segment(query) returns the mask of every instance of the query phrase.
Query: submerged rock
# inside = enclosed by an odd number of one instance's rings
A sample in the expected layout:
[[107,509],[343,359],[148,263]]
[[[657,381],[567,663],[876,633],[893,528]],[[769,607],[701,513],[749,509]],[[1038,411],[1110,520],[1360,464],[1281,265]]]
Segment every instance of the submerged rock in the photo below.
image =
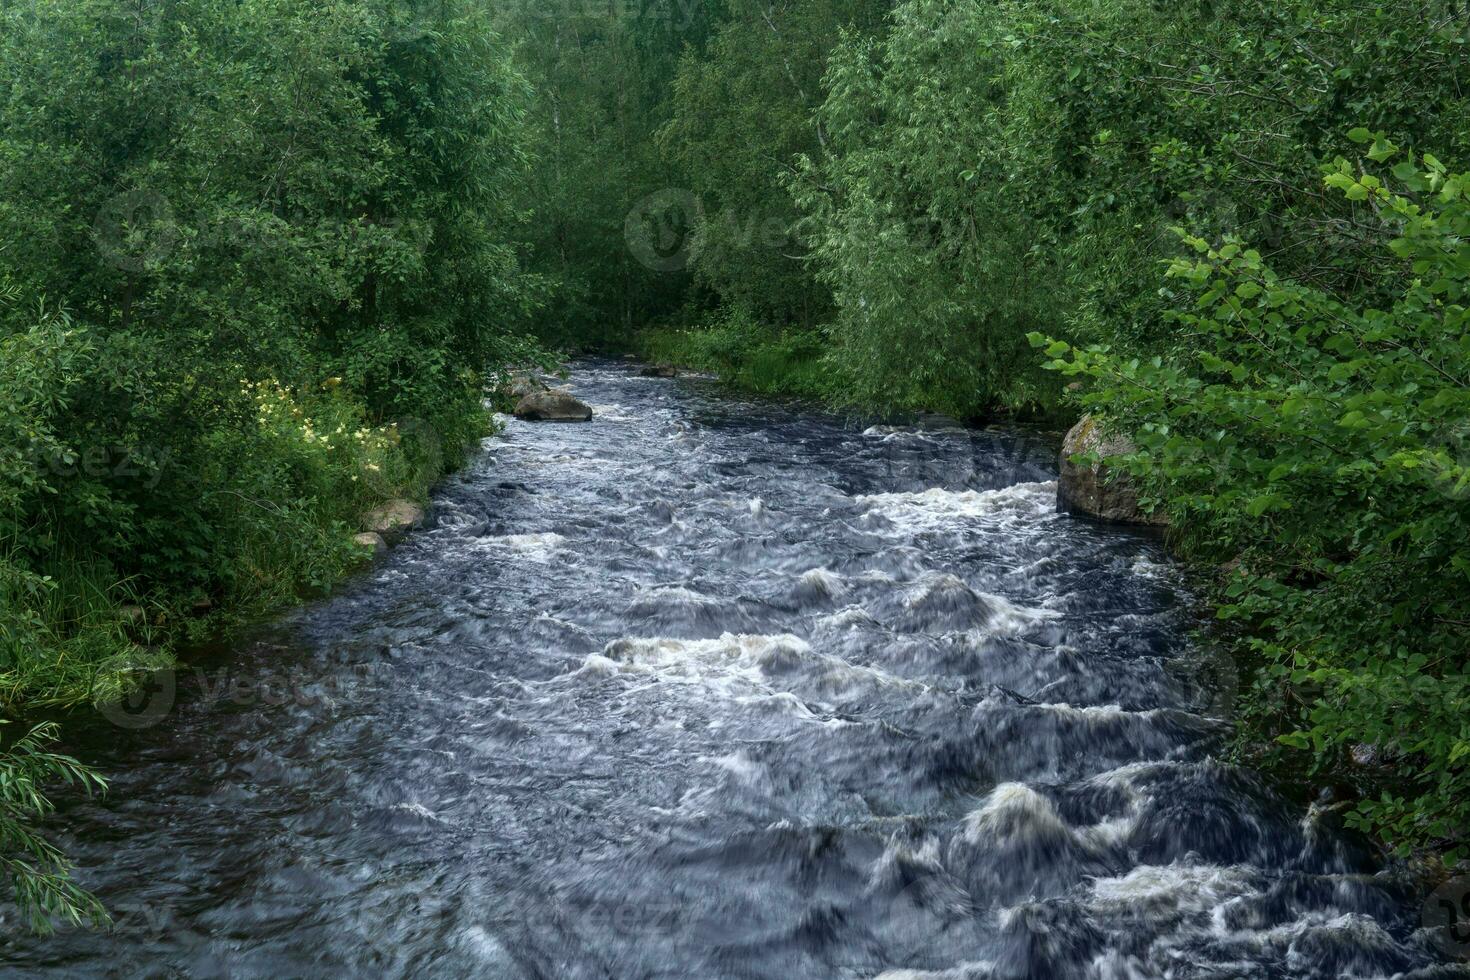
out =
[[402,499],[390,501],[364,514],[364,531],[381,537],[385,544],[394,544],[410,530],[422,522],[424,515],[423,509],[413,502]]
[[641,377],[656,378],[676,378],[678,373],[676,368],[669,365],[662,364],[644,367],[640,372]]
[[1139,505],[1136,488],[1127,472],[1110,468],[1104,463],[1074,463],[1071,456],[1079,454],[1095,454],[1102,459],[1132,453],[1137,449],[1126,435],[1105,432],[1099,422],[1089,415],[1077,423],[1066,435],[1061,454],[1061,464],[1058,482],[1058,509],[1111,523],[1157,526],[1167,526],[1167,518],[1161,514],[1144,512]]
[[557,389],[528,394],[516,405],[514,413],[517,418],[528,421],[581,422],[590,421],[593,415],[592,409],[565,390]]

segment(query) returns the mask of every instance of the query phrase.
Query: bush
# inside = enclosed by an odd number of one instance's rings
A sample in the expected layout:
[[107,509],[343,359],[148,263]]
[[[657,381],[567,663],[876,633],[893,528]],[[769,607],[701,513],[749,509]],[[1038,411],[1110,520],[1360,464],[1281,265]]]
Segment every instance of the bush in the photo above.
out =
[[[432,10],[358,0],[321,5],[297,0],[154,5],[141,14],[116,0],[40,1],[0,8],[0,64],[9,79],[0,135],[0,460],[0,548],[17,575],[51,577],[49,586],[7,589],[6,618],[29,623],[26,642],[74,650],[63,669],[31,670],[49,659],[14,645],[0,677],[9,699],[71,700],[118,689],[99,663],[142,664],[119,607],[141,605],[154,642],[195,635],[330,584],[359,558],[348,539],[363,510],[388,496],[418,495],[486,429],[480,402],[484,377],[500,358],[525,348],[513,335],[530,310],[537,289],[519,272],[514,237],[522,222],[505,192],[526,170],[519,127],[525,91],[482,12],[469,3],[435,4]],[[188,612],[206,599],[219,614],[202,625]]]
[[713,374],[741,388],[766,395],[791,396],[829,402],[846,400],[841,370],[827,355],[830,346],[821,331],[791,328],[781,333],[758,321],[749,311],[738,307],[729,307],[705,316],[697,326],[688,329],[660,328],[644,331],[637,344],[643,356],[655,361],[677,364]]
[[1367,296],[1377,277],[1373,239],[1305,173],[1348,150],[1343,131],[1359,124],[1450,153],[1470,152],[1467,21],[1458,6],[1429,0],[1392,0],[1367,6],[1347,0],[1230,0],[1160,4],[1142,0],[1013,0],[985,5],[936,0],[908,0],[896,6],[884,36],[849,35],[828,64],[825,103],[816,116],[827,141],[788,182],[802,208],[815,269],[832,288],[837,309],[830,325],[835,358],[853,377],[856,396],[874,403],[934,407],[966,418],[1001,406],[1047,409],[1059,400],[1056,381],[1040,375],[1023,339],[1034,330],[1079,343],[1104,342],[1150,352],[1173,343],[1161,315],[1171,301],[1158,290],[1152,264],[1176,251],[1170,226],[1184,224],[1215,237],[1229,233],[1259,243],[1284,274],[1308,276],[1326,288]]

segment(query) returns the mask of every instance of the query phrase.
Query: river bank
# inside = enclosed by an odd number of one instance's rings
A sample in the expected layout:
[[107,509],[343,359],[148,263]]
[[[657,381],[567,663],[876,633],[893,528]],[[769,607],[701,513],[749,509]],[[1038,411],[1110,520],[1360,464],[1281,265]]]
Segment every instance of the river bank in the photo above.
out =
[[[111,912],[71,879],[71,857],[38,830],[55,808],[47,793],[70,786],[103,795],[109,774],[56,751],[58,740],[69,751],[80,728],[141,732],[167,720],[179,702],[181,677],[194,670],[202,650],[226,648],[256,625],[298,604],[326,594],[422,522],[424,501],[432,484],[463,462],[465,436],[495,431],[488,413],[478,405],[442,432],[420,418],[375,426],[364,424],[362,406],[339,395],[309,398],[278,385],[245,385],[257,408],[253,431],[239,441],[260,450],[242,472],[279,474],[270,482],[233,482],[253,489],[250,495],[219,484],[204,497],[229,495],[237,511],[196,501],[197,512],[217,519],[189,559],[209,572],[191,580],[156,568],[150,575],[121,579],[100,554],[80,555],[59,547],[33,572],[0,553],[0,725],[0,775],[8,786],[24,788],[0,799],[0,824],[14,905],[0,908],[0,918],[44,934],[61,924],[109,926]],[[207,470],[184,478],[210,480]]]

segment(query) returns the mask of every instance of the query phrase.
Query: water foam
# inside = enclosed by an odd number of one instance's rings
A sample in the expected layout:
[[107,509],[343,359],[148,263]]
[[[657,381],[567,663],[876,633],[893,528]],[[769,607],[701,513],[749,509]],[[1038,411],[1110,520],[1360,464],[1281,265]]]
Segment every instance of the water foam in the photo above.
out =
[[480,546],[489,549],[506,550],[529,559],[544,561],[549,560],[555,552],[566,545],[567,539],[561,535],[553,532],[542,532],[488,537],[477,539]]
[[947,530],[977,522],[995,526],[1010,527],[1021,523],[1034,524],[1055,515],[1056,482],[1014,484],[1004,488],[982,491],[935,488],[917,492],[891,493],[859,496],[854,499],[870,513],[877,513],[892,521],[897,531],[903,534]]

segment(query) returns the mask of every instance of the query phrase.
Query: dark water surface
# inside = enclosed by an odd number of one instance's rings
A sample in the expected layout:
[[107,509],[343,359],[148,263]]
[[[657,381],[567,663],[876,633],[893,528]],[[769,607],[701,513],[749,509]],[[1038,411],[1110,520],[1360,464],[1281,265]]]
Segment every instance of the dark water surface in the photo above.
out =
[[229,657],[181,674],[175,707],[153,728],[98,727],[81,747],[113,780],[107,799],[69,805],[61,840],[119,920],[112,936],[70,931],[47,942],[12,936],[2,950],[9,975],[304,977],[393,975],[576,978],[1208,978],[1441,976],[1411,885],[1379,871],[1326,810],[1286,804],[1252,775],[1215,762],[1233,673],[1190,650],[1188,598],[1155,542],[1055,514],[1053,448],[1020,435],[929,427],[871,428],[733,399],[703,381],[636,379],[624,365],[592,364],[575,372],[573,386],[599,413],[592,425],[510,424],[474,464],[438,492],[429,525],[332,600],[308,608]]

